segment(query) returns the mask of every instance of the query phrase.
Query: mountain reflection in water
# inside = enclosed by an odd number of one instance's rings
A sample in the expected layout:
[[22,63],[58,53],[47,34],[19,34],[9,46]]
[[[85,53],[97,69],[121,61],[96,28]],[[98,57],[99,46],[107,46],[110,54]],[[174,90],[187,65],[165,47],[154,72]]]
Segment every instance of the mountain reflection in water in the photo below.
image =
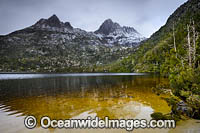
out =
[[97,116],[101,118],[107,116],[118,119],[123,118],[127,119],[134,118],[146,118],[150,119],[150,114],[155,111],[166,113],[170,112],[170,108],[165,101],[161,97],[163,96],[158,96],[152,92],[152,88],[162,82],[167,84],[167,80],[158,76],[152,75],[125,75],[87,76],[80,76],[54,76],[36,78],[18,79],[0,80],[0,110],[7,113],[10,115],[23,116],[32,115],[39,119],[43,116],[48,116],[54,119],[82,118],[86,118],[88,116]]

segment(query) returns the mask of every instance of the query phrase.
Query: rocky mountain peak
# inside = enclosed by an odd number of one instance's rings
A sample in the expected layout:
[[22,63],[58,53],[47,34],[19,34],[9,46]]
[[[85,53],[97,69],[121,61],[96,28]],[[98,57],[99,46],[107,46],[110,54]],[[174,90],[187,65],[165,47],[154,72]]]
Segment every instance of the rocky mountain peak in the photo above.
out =
[[122,27],[124,31],[124,32],[129,33],[134,32],[140,34],[132,27],[124,26]]
[[117,29],[119,29],[121,26],[117,23],[114,22],[110,19],[106,19],[108,20],[105,20],[98,30],[94,32],[96,33],[105,34],[103,35],[108,35],[113,32]]
[[61,27],[61,23],[58,17],[54,14],[55,15],[53,15],[47,19],[45,19],[43,18],[38,21],[34,26],[39,27],[46,27],[47,26],[52,27],[56,27],[60,28]]
[[54,14],[47,19],[49,20],[56,20],[60,21],[58,17],[57,18],[56,14]]
[[108,19],[104,21],[103,24],[108,24],[113,25],[115,23],[111,20],[113,19]]
[[47,22],[49,26],[54,27],[61,27],[61,23],[58,17],[54,14],[55,15],[53,15],[47,19]]
[[70,23],[71,22],[66,22],[64,23],[65,27],[66,27],[71,30],[73,29],[73,28]]
[[144,37],[139,33],[132,27],[124,26],[123,27],[121,26],[117,23],[112,21],[111,19],[106,19],[108,20],[105,20],[97,31],[95,31],[96,35],[101,39],[106,41],[109,45],[118,44],[126,46],[134,46],[138,45],[141,41],[145,39],[145,37]]
[[39,29],[51,31],[55,31],[64,32],[71,30],[73,30],[73,28],[69,22],[64,22],[66,23],[61,22],[58,17],[54,14],[55,15],[53,15],[47,19],[41,18],[43,19],[40,19],[37,23],[32,26],[33,27]]

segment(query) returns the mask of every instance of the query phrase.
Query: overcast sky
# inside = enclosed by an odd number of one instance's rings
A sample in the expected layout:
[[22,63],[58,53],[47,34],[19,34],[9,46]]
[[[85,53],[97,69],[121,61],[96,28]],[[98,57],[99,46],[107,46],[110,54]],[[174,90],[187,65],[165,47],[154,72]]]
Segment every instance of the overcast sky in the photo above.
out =
[[61,21],[69,21],[73,27],[81,28],[87,31],[94,31],[98,29],[98,28],[104,20],[109,18],[123,26],[129,26],[133,27],[146,37],[148,37],[156,31],[163,25],[165,24],[168,17],[182,4],[188,0],[0,0],[0,35],[8,34],[9,33],[32,25],[41,18],[47,18],[54,14],[55,14],[59,17]]

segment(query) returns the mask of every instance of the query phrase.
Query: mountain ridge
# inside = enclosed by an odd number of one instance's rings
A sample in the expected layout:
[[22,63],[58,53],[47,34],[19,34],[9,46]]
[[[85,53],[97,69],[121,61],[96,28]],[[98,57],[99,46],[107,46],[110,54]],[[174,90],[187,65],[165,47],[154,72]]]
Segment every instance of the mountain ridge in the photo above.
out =
[[[88,32],[84,30],[77,28],[72,27],[69,22],[61,22],[56,15],[53,15],[47,19],[42,18],[33,25],[28,27],[21,30],[16,31],[4,36],[0,36],[0,56],[1,54],[0,60],[2,63],[0,66],[0,71],[15,71],[52,72],[65,71],[63,72],[84,71],[88,70],[88,68],[105,64],[112,62],[129,55],[135,51],[136,44],[130,45],[122,45],[116,41],[115,43],[109,42],[104,38],[99,37],[98,35],[93,32]],[[129,41],[126,37],[122,39]]]
[[137,31],[132,27],[124,26],[122,26],[116,22],[114,22],[110,19],[106,19],[108,20],[105,20],[99,28],[99,29],[94,32],[96,34],[102,39],[106,40],[110,44],[116,44],[116,43],[121,45],[128,46],[133,46],[133,45],[137,46],[139,43],[147,38],[144,37]]
[[61,22],[58,17],[54,14],[52,16],[47,19],[45,19],[43,18],[38,21],[33,25],[30,27],[36,28],[48,30],[50,28],[54,27],[55,32],[56,31],[60,31],[64,32],[68,30],[73,30],[73,28],[70,23],[71,22]]

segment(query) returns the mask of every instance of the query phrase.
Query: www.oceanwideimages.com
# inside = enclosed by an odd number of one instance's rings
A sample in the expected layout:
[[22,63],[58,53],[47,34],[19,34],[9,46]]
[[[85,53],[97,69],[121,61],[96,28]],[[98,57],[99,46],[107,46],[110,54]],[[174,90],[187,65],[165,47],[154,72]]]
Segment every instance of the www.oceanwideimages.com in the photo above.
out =
[[[78,129],[84,129],[88,128],[89,129],[93,128],[95,129],[100,128],[100,129],[104,128],[111,129],[111,128],[115,129],[124,129],[128,131],[131,131],[135,129],[142,128],[175,128],[175,120],[150,120],[148,123],[148,121],[144,119],[138,120],[140,119],[127,119],[129,120],[121,119],[109,119],[109,117],[105,117],[104,119],[100,119],[97,117],[96,116],[93,120],[92,117],[88,117],[87,119],[68,119],[64,120],[60,119],[61,120],[54,120],[56,119],[51,120],[49,117],[45,116],[40,119],[40,125],[41,127],[46,129],[49,128],[60,128],[73,129],[71,128]],[[36,127],[37,121],[35,117],[33,116],[29,116],[25,118],[24,123],[27,128],[31,129]]]

